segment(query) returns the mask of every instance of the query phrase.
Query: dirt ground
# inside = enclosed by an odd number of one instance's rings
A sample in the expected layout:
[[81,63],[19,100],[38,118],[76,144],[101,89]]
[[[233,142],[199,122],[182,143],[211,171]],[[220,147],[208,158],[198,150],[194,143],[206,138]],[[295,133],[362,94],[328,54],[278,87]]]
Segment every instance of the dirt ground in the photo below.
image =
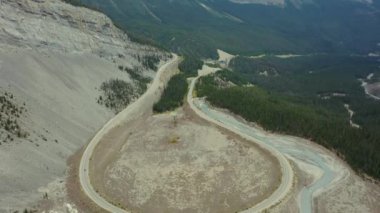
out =
[[[144,117],[114,129],[105,138],[94,153],[91,173],[98,175],[92,177],[92,182],[96,190],[103,196],[114,203],[125,207],[133,212],[234,212],[248,208],[264,199],[276,189],[280,181],[281,175],[277,160],[267,153],[231,133],[223,132],[218,128],[210,125],[197,117],[186,106],[175,112]],[[110,150],[108,143],[112,141],[113,145]]]
[[353,213],[359,212],[364,213],[375,213],[379,212],[380,206],[380,185],[374,181],[360,176],[358,175],[343,162],[340,162],[344,165],[348,167],[345,168],[345,174],[344,178],[340,182],[334,183],[331,188],[323,192],[318,196],[314,199],[315,207],[315,212],[321,213],[325,212],[334,213],[338,213],[342,212]]

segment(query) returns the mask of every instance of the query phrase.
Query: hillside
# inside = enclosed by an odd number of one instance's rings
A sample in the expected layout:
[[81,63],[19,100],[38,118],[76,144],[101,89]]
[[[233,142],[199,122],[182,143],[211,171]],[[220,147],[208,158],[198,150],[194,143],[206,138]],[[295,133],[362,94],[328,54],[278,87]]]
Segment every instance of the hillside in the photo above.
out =
[[[370,80],[377,82],[376,77],[379,72],[379,63],[378,58],[350,56],[323,55],[293,57],[265,56],[259,58],[237,57],[230,61],[229,67],[232,71],[226,70],[215,76],[208,76],[200,81],[198,95],[207,96],[207,100],[216,106],[227,109],[239,115],[252,122],[256,122],[268,130],[310,139],[334,151],[353,168],[360,173],[365,173],[375,178],[380,179],[379,166],[379,151],[380,107],[377,96],[366,93],[359,80],[365,82]],[[232,86],[224,86],[223,81],[233,82]],[[252,86],[246,88],[247,84]]]
[[220,0],[216,1],[196,0],[117,0],[110,1],[94,0],[77,0],[86,5],[100,10],[106,13],[120,26],[138,36],[154,40],[176,52],[196,55],[204,57],[216,57],[216,49],[222,49],[228,52],[249,55],[261,53],[312,53],[325,52],[366,54],[370,52],[379,51],[379,45],[380,41],[377,36],[380,32],[380,6],[378,2],[355,0],[293,0],[289,1],[277,0],[245,0],[241,1],[233,0]]
[[[89,140],[100,127],[119,110],[140,95],[154,76],[156,67],[169,58],[168,54],[154,48],[131,42],[127,34],[115,27],[105,15],[83,8],[77,8],[57,0],[6,0],[0,2],[0,113],[0,191],[0,212],[22,210],[35,206],[37,201],[43,198],[53,200],[54,196],[65,197],[66,160]],[[68,207],[61,203],[57,210],[66,212]],[[124,97],[123,103],[117,102],[120,94]],[[109,106],[98,99],[109,101]],[[121,93],[128,87],[127,94]],[[112,84],[117,81],[122,84]]]

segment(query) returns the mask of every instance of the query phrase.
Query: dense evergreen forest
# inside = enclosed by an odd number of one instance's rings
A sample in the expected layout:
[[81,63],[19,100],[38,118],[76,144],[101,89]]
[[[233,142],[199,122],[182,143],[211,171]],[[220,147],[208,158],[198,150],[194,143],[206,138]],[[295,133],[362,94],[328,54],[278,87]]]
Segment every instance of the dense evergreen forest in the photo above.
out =
[[[339,73],[338,64],[343,65],[333,60],[329,63],[316,60],[298,58],[294,60],[272,58],[273,60],[263,59],[259,61],[250,60],[250,62],[237,58],[232,64],[235,72],[225,70],[211,76],[201,78],[196,88],[198,96],[202,97],[206,96],[208,101],[215,106],[227,109],[242,116],[247,120],[258,123],[267,130],[308,138],[336,152],[352,166],[357,171],[366,173],[376,178],[380,178],[380,103],[366,97],[358,81],[353,82],[343,78],[351,78],[347,72],[352,74],[354,78],[364,75],[371,70],[371,63],[367,63],[366,72],[353,65],[359,62],[353,62],[344,67],[345,76],[328,72],[330,65]],[[311,83],[301,73],[309,73],[309,69],[305,70],[300,67],[314,67],[315,72],[327,71],[322,75],[332,75],[325,82],[316,77]],[[361,128],[350,127],[348,112],[343,107],[343,103],[349,103],[354,108],[356,115],[353,120],[360,124]],[[343,97],[332,97],[323,100],[320,95],[322,92],[333,91],[338,88],[347,94]],[[272,76],[267,75],[264,80],[257,79],[260,74],[263,79],[261,67],[266,71],[273,70]],[[294,78],[291,84],[287,84],[287,72],[297,76],[297,71],[300,76]],[[240,62],[252,63],[250,66]],[[347,64],[350,60],[341,60]],[[284,65],[292,66],[290,69]],[[331,77],[337,75],[335,79]],[[254,86],[249,85],[254,82]]]
[[349,104],[355,113],[354,118],[355,122],[367,128],[371,128],[375,125],[380,127],[380,103],[366,96],[359,80],[364,79],[372,72],[375,76],[380,74],[379,63],[375,58],[352,56],[326,55],[315,55],[313,56],[303,56],[285,59],[272,56],[257,59],[253,59],[242,57],[238,57],[232,60],[230,64],[231,69],[254,84],[260,86],[268,91],[282,94],[291,97],[293,102],[308,105],[312,107],[321,107],[331,111],[337,114],[347,115],[347,114],[342,104]]
[[184,56],[184,60],[179,64],[179,70],[187,76],[185,77],[193,77],[197,76],[198,72],[202,67],[203,65],[203,61],[195,57],[188,56]]
[[153,107],[154,112],[160,113],[173,110],[183,105],[184,98],[187,92],[188,88],[187,77],[197,76],[197,71],[202,68],[203,64],[201,60],[191,57],[185,56],[183,61],[179,65],[180,73],[176,75],[171,78],[160,99]]
[[378,68],[379,64],[376,60],[368,57],[336,55],[310,55],[287,58],[280,58],[275,56],[271,56],[255,59],[244,57],[238,57],[233,59],[230,64],[231,68],[256,84],[262,85],[264,87],[273,91],[281,92],[289,95],[294,94],[305,96],[315,96],[316,93],[343,92],[354,95],[363,96],[363,91],[360,87],[359,78],[365,79],[369,73],[376,73],[380,71]]
[[[217,57],[216,49],[222,49],[231,53],[247,55],[266,53],[312,53],[316,52],[341,53],[355,53],[364,54],[375,51],[378,40],[380,19],[375,15],[380,7],[378,0],[369,5],[358,1],[326,0],[313,1],[313,4],[296,5],[304,1],[285,1],[287,5],[283,7],[257,4],[237,4],[229,0],[219,0],[215,1],[201,0],[117,0],[110,1],[98,0],[78,0],[84,5],[101,10],[112,18],[115,23],[130,34],[138,35],[146,40],[154,40],[168,49],[176,53],[206,57]],[[303,2],[312,2],[308,0]]]

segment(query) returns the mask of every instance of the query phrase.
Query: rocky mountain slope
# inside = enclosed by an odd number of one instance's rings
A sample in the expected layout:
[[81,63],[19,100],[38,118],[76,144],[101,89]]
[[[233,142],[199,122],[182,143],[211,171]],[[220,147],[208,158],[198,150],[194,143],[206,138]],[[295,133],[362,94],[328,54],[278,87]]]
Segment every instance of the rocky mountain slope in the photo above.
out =
[[125,33],[115,27],[105,15],[87,9],[74,7],[59,0],[1,0],[0,5],[0,127],[0,212],[23,210],[42,198],[51,197],[53,193],[51,186],[64,186],[67,158],[86,143],[107,120],[114,115],[114,111],[100,104],[99,98],[106,92],[101,90],[105,82],[119,81],[128,86],[128,101],[133,101],[145,88],[139,80],[144,79],[144,84],[156,74],[154,68],[171,56],[154,48],[132,42]]

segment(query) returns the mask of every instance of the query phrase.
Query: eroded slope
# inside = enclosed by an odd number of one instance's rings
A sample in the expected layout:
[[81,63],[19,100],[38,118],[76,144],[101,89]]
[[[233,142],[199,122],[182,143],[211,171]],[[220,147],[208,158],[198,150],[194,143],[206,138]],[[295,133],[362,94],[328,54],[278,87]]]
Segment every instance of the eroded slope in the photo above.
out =
[[[98,99],[102,94],[100,88],[102,83],[114,79],[123,80],[133,88],[139,88],[139,80],[124,70],[120,70],[120,66],[131,68],[146,79],[152,79],[155,75],[154,66],[148,61],[155,57],[164,62],[170,56],[154,48],[131,42],[126,34],[115,27],[107,17],[97,12],[81,8],[76,8],[57,0],[6,0],[0,2],[0,88],[1,94],[9,93],[14,96],[13,103],[17,106],[26,108],[21,116],[17,116],[17,122],[22,130],[28,133],[25,137],[19,137],[15,133],[12,140],[0,146],[0,210],[17,210],[29,208],[30,204],[48,195],[49,199],[53,199],[54,195],[50,186],[59,185],[60,191],[64,190],[64,181],[67,158],[87,142],[96,131],[110,118],[114,115],[113,111],[98,103]],[[139,96],[140,90],[135,89],[129,94],[131,102]],[[2,126],[2,131],[10,132]],[[56,184],[48,185],[53,180]]]

